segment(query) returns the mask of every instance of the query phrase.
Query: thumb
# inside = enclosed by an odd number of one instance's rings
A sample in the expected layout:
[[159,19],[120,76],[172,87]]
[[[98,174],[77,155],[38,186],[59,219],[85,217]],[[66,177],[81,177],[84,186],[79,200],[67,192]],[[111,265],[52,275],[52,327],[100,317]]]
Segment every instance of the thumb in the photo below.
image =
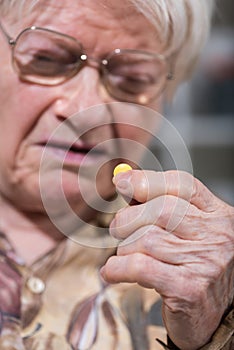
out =
[[221,201],[216,196],[212,194],[204,184],[190,174],[183,171],[175,171],[175,170],[163,172],[158,172],[146,170],[130,170],[130,171],[118,174],[113,178],[113,182],[115,185],[118,192],[125,198],[130,198],[135,200],[136,202],[143,203],[161,196],[169,195],[178,197],[185,200],[200,209],[208,212],[216,210]]

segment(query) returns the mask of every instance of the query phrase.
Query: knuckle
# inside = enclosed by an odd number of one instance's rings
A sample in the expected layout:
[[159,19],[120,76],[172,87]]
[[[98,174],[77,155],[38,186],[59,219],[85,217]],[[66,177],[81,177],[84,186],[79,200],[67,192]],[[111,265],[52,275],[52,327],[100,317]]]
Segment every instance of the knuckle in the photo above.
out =
[[200,181],[196,178],[194,178],[194,180],[192,192],[192,197],[194,197],[198,196],[200,192],[199,189],[201,185]]
[[215,252],[209,252],[209,253],[203,260],[202,265],[203,263],[203,268],[198,268],[197,272],[200,276],[202,278],[208,283],[209,283],[213,284],[223,280],[228,273],[228,272],[232,270],[233,266],[229,266],[229,265],[233,265],[233,263],[229,261],[227,255],[227,251],[225,254],[225,250],[216,249]]
[[134,194],[134,199],[139,202],[142,203],[146,202],[149,197],[149,189],[150,187],[149,180],[143,170],[140,171],[134,172],[132,176],[133,176],[133,181],[137,189]]
[[176,209],[177,209],[179,204],[178,202],[178,198],[174,196],[168,195],[161,198],[162,202],[162,208],[160,213],[159,214],[159,219],[164,227],[166,227],[172,216],[176,214]]
[[172,192],[174,195],[183,197],[184,198],[188,199],[192,198],[193,193],[194,189],[195,178],[189,173],[184,171],[172,170],[171,170],[166,172],[166,178],[167,192]]
[[136,253],[131,258],[129,271],[131,271],[132,279],[132,281],[137,282],[146,287],[148,287],[152,285],[154,281],[155,272],[154,268],[154,264],[152,262],[152,258],[146,255],[140,253]]
[[149,253],[153,252],[152,251],[152,248],[154,244],[153,240],[151,236],[152,235],[145,235],[143,239],[143,251]]
[[108,282],[112,283],[110,282],[115,282],[116,276],[115,274],[116,270],[116,261],[115,257],[110,257],[106,263],[105,266],[105,276],[108,281]]
[[143,251],[148,253],[151,254],[152,254],[155,248],[155,235],[157,232],[157,227],[153,226],[151,226],[147,229],[147,233],[143,235],[142,242]]
[[111,227],[116,229],[121,230],[127,228],[128,228],[128,226],[133,224],[141,217],[142,209],[137,207],[127,207],[119,210],[115,215],[115,217],[111,224]]
[[109,232],[112,237],[117,239],[120,238],[120,235],[117,228],[113,225],[114,226],[110,226],[109,228]]
[[122,212],[117,212],[109,227],[109,229],[110,235],[114,237],[115,238],[122,238],[123,234],[123,230],[125,225],[125,223]]
[[129,260],[129,265],[130,271],[134,271],[135,276],[138,276],[142,274],[145,270],[145,259],[143,255],[139,253],[137,253],[133,255],[135,256],[131,256],[131,258]]

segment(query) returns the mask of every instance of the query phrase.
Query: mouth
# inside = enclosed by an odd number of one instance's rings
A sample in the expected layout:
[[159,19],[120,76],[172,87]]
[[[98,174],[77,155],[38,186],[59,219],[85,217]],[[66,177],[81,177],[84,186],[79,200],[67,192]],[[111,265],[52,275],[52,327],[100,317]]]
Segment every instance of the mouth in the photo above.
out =
[[87,146],[82,145],[74,144],[71,145],[57,142],[49,142],[45,144],[41,144],[45,147],[53,148],[55,149],[62,150],[66,152],[79,153],[87,154],[92,148],[93,147],[85,145]]
[[88,144],[81,141],[79,142],[69,143],[57,141],[50,140],[49,142],[42,142],[37,145],[43,147],[43,151],[47,152],[63,161],[64,164],[79,165],[84,162],[84,165],[88,165],[96,163],[100,158],[107,157],[107,150],[97,144]]

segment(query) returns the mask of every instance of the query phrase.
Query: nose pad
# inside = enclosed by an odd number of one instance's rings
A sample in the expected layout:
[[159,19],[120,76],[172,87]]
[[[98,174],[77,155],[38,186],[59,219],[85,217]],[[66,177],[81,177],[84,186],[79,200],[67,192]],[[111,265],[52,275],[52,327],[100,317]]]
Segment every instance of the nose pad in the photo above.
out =
[[62,121],[68,121],[77,129],[81,130],[83,128],[93,128],[107,123],[111,123],[112,117],[107,104],[111,99],[103,87],[97,69],[87,66],[82,69],[82,71],[70,80],[59,86],[59,96],[54,103],[53,108],[56,118]]

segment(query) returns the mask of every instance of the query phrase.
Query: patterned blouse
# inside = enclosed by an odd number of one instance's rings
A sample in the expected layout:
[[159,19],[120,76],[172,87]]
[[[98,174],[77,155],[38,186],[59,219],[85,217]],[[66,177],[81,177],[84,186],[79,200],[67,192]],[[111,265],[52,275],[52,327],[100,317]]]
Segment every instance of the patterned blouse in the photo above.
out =
[[[15,269],[23,278],[23,282],[21,302],[21,314],[19,320],[0,311],[0,350],[150,350],[177,349],[167,338],[161,319],[161,303],[159,295],[153,290],[145,289],[135,284],[127,284],[107,285],[100,279],[99,270],[111,254],[115,254],[115,248],[94,248],[76,243],[73,239],[66,239],[50,252],[33,263],[31,267],[23,265],[18,259],[13,259]],[[233,311],[231,311],[215,335],[211,343],[205,346],[204,350],[234,350],[233,335]],[[99,242],[96,246],[107,246],[108,237],[98,237],[94,227],[88,225],[76,234]],[[16,252],[3,234],[0,234],[0,260],[7,256],[16,256]]]

